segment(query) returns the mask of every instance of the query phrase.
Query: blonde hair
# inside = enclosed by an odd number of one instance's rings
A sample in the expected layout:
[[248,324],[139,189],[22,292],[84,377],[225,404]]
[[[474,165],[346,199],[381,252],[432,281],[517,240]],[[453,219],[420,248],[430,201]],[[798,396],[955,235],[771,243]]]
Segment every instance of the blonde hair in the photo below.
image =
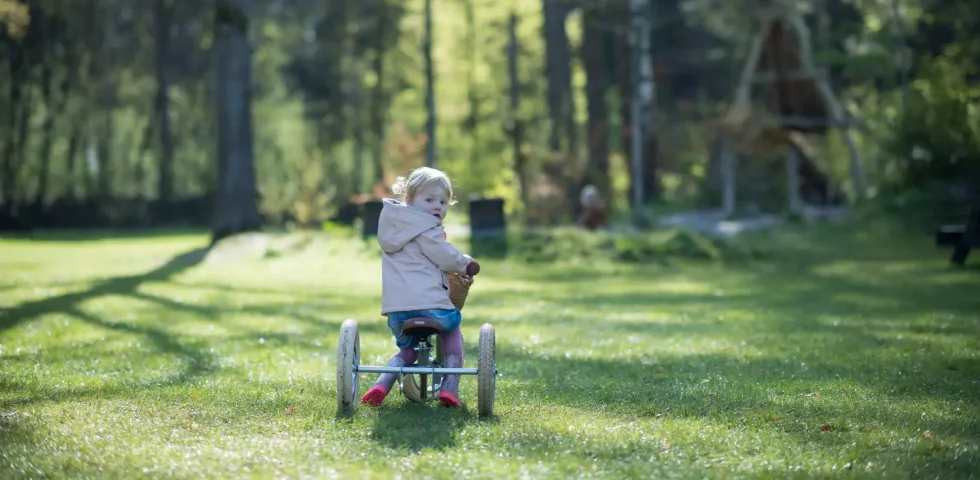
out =
[[415,196],[419,192],[433,186],[438,186],[446,189],[448,200],[450,205],[455,204],[453,188],[449,178],[444,172],[430,167],[419,167],[411,172],[407,178],[403,176],[397,177],[395,182],[391,188],[392,192],[401,200],[409,203]]

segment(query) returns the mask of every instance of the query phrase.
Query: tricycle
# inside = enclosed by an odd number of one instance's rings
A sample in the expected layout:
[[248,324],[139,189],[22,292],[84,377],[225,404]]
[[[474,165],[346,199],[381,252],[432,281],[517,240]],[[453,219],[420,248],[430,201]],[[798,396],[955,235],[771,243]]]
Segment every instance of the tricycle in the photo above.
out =
[[[359,394],[359,373],[379,374],[384,373],[397,374],[400,393],[412,402],[423,404],[438,399],[443,375],[477,375],[478,413],[480,417],[489,417],[493,415],[497,369],[495,361],[495,328],[489,323],[485,323],[479,328],[477,368],[445,368],[441,336],[443,332],[438,322],[427,318],[411,318],[403,323],[401,333],[419,338],[416,348],[417,358],[415,364],[397,367],[360,365],[361,352],[358,325],[356,319],[347,319],[342,324],[338,341],[337,372],[337,393],[338,411],[351,414],[357,409]],[[461,309],[473,280],[473,276],[480,270],[478,266],[471,275],[450,274],[450,297],[457,308]]]

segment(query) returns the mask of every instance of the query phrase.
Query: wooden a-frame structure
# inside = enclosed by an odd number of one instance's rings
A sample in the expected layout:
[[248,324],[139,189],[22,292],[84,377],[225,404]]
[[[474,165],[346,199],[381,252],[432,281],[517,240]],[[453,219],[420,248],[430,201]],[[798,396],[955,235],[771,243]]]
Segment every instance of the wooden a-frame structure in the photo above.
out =
[[[791,212],[798,214],[802,207],[798,185],[800,147],[798,143],[804,133],[823,132],[832,126],[840,129],[849,154],[854,194],[859,200],[865,196],[867,184],[859,153],[849,128],[859,125],[857,120],[845,111],[831,86],[827,73],[814,66],[809,30],[799,13],[778,7],[770,7],[760,11],[758,18],[761,27],[751,40],[747,57],[740,76],[733,103],[724,119],[720,134],[720,161],[722,184],[722,208],[727,216],[733,215],[735,210],[735,180],[736,160],[734,152],[735,136],[777,130],[791,147],[787,156],[788,201]],[[772,102],[769,111],[761,115],[752,111],[751,90],[754,84],[770,85]]]

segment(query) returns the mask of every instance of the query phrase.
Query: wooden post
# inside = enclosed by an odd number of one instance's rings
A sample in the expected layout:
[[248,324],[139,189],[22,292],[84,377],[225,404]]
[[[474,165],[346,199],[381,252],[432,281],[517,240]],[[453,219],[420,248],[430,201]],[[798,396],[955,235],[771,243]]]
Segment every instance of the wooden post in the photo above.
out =
[[750,98],[752,80],[757,69],[763,46],[766,34],[766,26],[769,21],[764,19],[762,29],[753,38],[747,57],[740,76],[740,81],[736,91],[734,106],[737,113],[743,108],[747,108]]
[[787,184],[787,204],[789,212],[794,215],[801,213],[802,205],[799,188],[799,170],[800,164],[799,157],[799,153],[795,147],[791,146],[787,153],[786,162]]
[[[763,21],[763,28],[754,36],[737,86],[733,105],[728,116],[729,122],[737,122],[738,117],[747,112],[751,94],[752,81],[760,59],[766,33],[764,26],[768,21],[764,16]],[[732,131],[724,131],[721,138],[720,159],[723,190],[722,199],[722,209],[727,219],[735,215],[736,203],[736,172],[737,168],[732,135]]]
[[722,208],[726,218],[730,218],[735,214],[736,204],[736,159],[733,150],[732,139],[726,131],[721,138],[720,158],[723,189]]

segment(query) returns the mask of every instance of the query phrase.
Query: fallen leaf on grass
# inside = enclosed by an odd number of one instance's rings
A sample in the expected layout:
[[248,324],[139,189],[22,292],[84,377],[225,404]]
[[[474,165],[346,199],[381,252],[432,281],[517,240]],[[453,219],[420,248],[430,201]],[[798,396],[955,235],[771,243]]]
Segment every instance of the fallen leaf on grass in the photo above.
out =
[[298,408],[294,405],[291,405],[285,409],[285,415],[292,415],[297,409]]
[[665,440],[661,442],[661,448],[664,450],[666,450],[670,448],[670,443]]
[[829,424],[824,424],[820,426],[820,431],[824,432],[833,430],[833,426]]
[[187,425],[187,427],[188,429],[193,430],[197,429],[199,426],[200,425],[194,422],[192,422]]
[[921,433],[922,437],[926,439],[932,439],[933,437],[930,431],[925,431]]
[[815,398],[819,398],[821,395],[821,393],[819,392],[815,392],[812,396]]
[[189,401],[194,401],[198,398],[193,395],[190,395],[188,398]]

